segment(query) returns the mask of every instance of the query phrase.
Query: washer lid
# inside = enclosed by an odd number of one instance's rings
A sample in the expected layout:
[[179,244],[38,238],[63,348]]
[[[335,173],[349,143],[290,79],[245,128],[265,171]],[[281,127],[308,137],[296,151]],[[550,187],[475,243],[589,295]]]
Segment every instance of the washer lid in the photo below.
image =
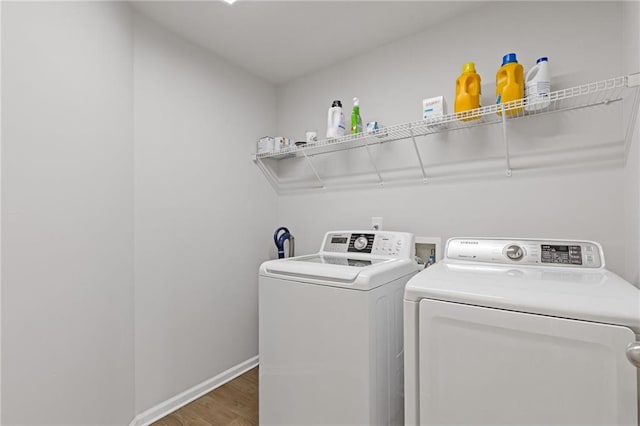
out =
[[363,259],[350,257],[325,255],[318,254],[314,255],[294,258],[290,260],[296,262],[307,262],[328,265],[336,265],[345,266],[353,268],[361,268],[384,262],[388,262],[393,259]]
[[640,290],[617,275],[605,269],[587,270],[568,268],[536,267],[513,267],[501,265],[488,265],[468,263],[458,263],[446,260],[430,267],[412,278],[406,286],[405,299],[411,301],[418,301],[425,298],[523,312],[627,326],[640,334]]
[[265,276],[309,283],[360,290],[369,290],[417,271],[418,267],[416,263],[408,259],[380,258],[368,258],[360,256],[335,256],[314,254],[312,255],[268,261],[263,263],[260,268],[260,275]]

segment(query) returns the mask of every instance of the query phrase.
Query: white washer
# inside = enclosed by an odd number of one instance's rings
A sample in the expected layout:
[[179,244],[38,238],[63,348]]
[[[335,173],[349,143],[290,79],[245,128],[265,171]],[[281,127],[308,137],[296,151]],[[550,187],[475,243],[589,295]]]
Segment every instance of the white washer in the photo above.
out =
[[640,363],[640,290],[606,269],[602,248],[596,242],[578,241],[493,239],[467,239],[448,240],[443,261],[417,275],[406,285],[405,300],[405,416],[407,425],[638,425],[638,406],[639,373],[632,362]]
[[403,425],[403,388],[402,299],[406,282],[419,270],[414,258],[414,236],[408,233],[375,231],[326,233],[319,254],[265,262],[261,265],[259,283],[259,349],[260,361],[259,384],[259,418],[262,425]]

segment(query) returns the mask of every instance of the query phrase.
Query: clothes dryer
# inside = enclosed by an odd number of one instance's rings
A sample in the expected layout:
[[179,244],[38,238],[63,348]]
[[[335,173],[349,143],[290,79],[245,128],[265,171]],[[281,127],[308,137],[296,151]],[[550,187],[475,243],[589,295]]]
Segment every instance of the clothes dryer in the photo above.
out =
[[443,261],[410,279],[405,292],[405,389],[407,425],[638,425],[638,367],[640,363],[640,290],[605,268],[604,252],[599,244],[587,241],[455,238],[448,241]]

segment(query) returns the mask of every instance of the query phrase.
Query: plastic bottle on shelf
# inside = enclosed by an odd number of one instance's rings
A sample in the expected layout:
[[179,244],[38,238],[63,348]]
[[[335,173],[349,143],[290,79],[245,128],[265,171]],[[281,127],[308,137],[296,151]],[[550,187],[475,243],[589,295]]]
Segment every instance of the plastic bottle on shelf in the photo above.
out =
[[543,109],[550,105],[550,92],[551,80],[548,61],[548,57],[541,57],[537,59],[536,64],[527,72],[525,80],[526,84],[525,89],[525,93],[527,100],[527,105],[525,106],[525,110],[530,111],[535,111]]
[[344,135],[346,127],[345,128],[344,115],[342,109],[342,105],[340,100],[334,100],[331,107],[328,111],[327,123],[327,127],[326,138],[336,138]]
[[351,134],[361,133],[363,129],[362,128],[362,120],[360,114],[359,104],[359,100],[356,96],[353,99],[353,109],[351,117]]
[[[456,81],[456,94],[454,102],[454,112],[457,113],[472,110],[480,107],[481,81],[480,75],[476,71],[474,62],[468,62],[463,65],[461,74]],[[480,117],[471,115],[468,117],[460,119],[466,121],[477,119]]]
[[[522,99],[524,98],[524,71],[522,65],[518,63],[515,52],[504,55],[502,65],[496,75],[496,104],[506,103]],[[515,115],[522,112],[522,106],[505,111],[507,115]],[[501,115],[501,111],[498,111],[498,115]]]

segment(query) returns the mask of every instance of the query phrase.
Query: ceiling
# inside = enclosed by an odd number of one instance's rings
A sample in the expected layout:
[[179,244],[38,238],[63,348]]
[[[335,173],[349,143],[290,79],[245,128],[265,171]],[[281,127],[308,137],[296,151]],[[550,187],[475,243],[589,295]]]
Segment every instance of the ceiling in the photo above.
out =
[[279,84],[365,52],[379,46],[424,30],[428,27],[478,6],[482,2],[434,1],[262,1],[239,0],[231,6],[219,0],[201,1],[166,1],[133,1],[134,6],[137,10],[190,41],[214,52],[235,64],[273,83]]

